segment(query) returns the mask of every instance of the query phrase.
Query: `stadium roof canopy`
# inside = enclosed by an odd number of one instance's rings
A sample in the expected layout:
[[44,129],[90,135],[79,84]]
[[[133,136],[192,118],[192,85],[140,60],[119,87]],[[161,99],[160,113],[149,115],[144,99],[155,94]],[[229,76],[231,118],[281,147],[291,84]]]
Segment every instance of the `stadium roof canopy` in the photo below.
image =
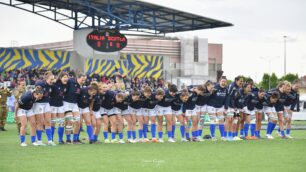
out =
[[47,18],[62,24],[76,30],[83,28],[116,28],[122,30],[145,32],[156,34],[162,34],[205,29],[221,27],[232,26],[232,24],[198,15],[189,13],[166,7],[141,1],[131,0],[8,0],[0,1],[0,4],[8,5],[17,8],[28,11]]

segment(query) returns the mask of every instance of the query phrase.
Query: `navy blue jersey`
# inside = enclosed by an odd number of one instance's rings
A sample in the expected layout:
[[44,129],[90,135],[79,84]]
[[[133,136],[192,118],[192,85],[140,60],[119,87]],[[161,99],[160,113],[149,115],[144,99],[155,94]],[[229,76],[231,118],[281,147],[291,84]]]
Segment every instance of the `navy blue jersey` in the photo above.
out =
[[55,83],[52,88],[52,92],[50,96],[50,106],[59,107],[63,106],[63,100],[67,90],[67,85],[62,84],[62,83],[63,82],[59,81]]
[[279,89],[273,89],[269,91],[270,93],[274,92],[278,92],[279,94],[280,95],[278,100],[276,104],[275,103],[275,108],[276,112],[284,111],[284,102],[286,101],[287,97],[288,97],[286,93],[282,93]]
[[254,84],[251,88],[251,92],[258,92],[259,90]]
[[119,103],[120,102],[115,102],[114,105],[114,107],[119,108],[121,110],[127,110],[128,108],[129,103],[129,99],[127,96],[123,101]]
[[32,92],[30,91],[27,92],[21,96],[18,102],[19,106],[19,108],[26,110],[30,110],[33,106],[34,102],[35,104],[35,99]]
[[79,97],[81,90],[81,86],[80,86],[75,78],[70,78],[68,81],[67,85],[67,89],[66,94],[64,98],[64,101],[71,103],[77,103],[77,98]]
[[261,100],[258,96],[258,92],[251,92],[249,96],[249,98],[247,102],[247,109],[251,111],[255,109],[255,108],[259,109],[263,109],[263,104],[262,104],[264,100],[263,97]]
[[225,108],[226,110],[228,107],[232,108],[236,108],[236,102],[237,98],[239,95],[239,86],[234,82],[232,83],[228,86],[228,95],[226,99]]
[[170,107],[172,102],[173,101],[177,98],[172,96],[169,94],[169,91],[166,91],[166,93],[162,100],[158,102],[158,105],[162,107]]
[[186,113],[186,105],[184,104],[182,104],[182,113]]
[[182,93],[177,93],[174,100],[171,102],[171,109],[175,111],[177,111],[181,110],[183,102],[182,102],[180,98],[181,94]]
[[248,104],[247,106],[248,110],[254,110],[254,108],[261,109],[263,109],[263,106],[264,98],[262,98],[260,99],[258,95],[260,93],[256,92],[251,92],[250,99],[248,100]]
[[189,97],[187,101],[187,102],[184,103],[184,105],[187,111],[188,110],[194,110],[195,108],[196,102],[198,97],[196,93],[192,93]]
[[41,103],[49,103],[50,99],[50,96],[52,92],[52,88],[53,86],[48,84],[44,81],[39,81],[37,82],[36,82],[35,86],[39,86],[42,87],[44,93],[43,94],[43,98],[36,102]]
[[287,98],[284,103],[285,106],[290,106],[290,109],[293,110],[294,110],[295,106],[297,106],[297,110],[299,111],[299,96],[298,92],[297,92],[293,90],[291,90],[290,93],[289,93]]
[[116,96],[115,92],[109,90],[108,89],[104,95],[104,102],[102,102],[101,107],[102,107],[109,110],[113,108],[115,103],[115,96]]
[[211,93],[207,91],[206,91],[202,94],[204,95],[198,95],[197,102],[196,100],[196,105],[201,106],[203,106],[207,104],[210,96],[211,96]]
[[143,108],[152,109],[154,109],[156,105],[158,102],[159,101],[155,98],[156,96],[156,94],[154,93],[152,93],[151,96],[148,97],[148,98],[144,96]]
[[228,91],[226,87],[224,88],[221,87],[220,84],[216,84],[216,85],[210,97],[209,98],[207,105],[210,106],[217,108],[220,108],[225,105],[225,103],[227,96]]
[[239,89],[239,92],[237,92],[237,96],[235,102],[235,107],[241,109],[242,109],[247,106],[248,100],[250,98],[250,94],[248,93],[245,94],[243,91],[243,89]]
[[271,94],[268,92],[267,92],[264,97],[263,106],[274,107],[276,103],[272,103],[270,100]]
[[144,97],[140,96],[140,99],[136,101],[133,101],[132,99],[132,95],[129,95],[127,98],[127,100],[129,104],[129,106],[135,109],[141,109],[143,104],[143,99],[142,98]]
[[93,105],[92,110],[96,112],[99,111],[102,104],[105,98],[104,95],[98,93],[94,98],[93,101]]
[[90,103],[94,98],[95,97],[93,97],[88,94],[88,88],[82,88],[77,100],[78,107],[83,109],[89,107]]

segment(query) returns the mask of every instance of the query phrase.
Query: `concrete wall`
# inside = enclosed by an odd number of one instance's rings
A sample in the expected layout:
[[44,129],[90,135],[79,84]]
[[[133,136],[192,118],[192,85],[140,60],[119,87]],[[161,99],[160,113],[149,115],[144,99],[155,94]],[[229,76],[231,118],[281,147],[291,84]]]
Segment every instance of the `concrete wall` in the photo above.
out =
[[189,76],[194,74],[194,69],[193,71],[194,65],[194,40],[190,38],[182,38],[181,41],[181,61],[180,59],[181,65],[181,75],[184,76]]
[[208,39],[198,38],[198,61],[199,62],[195,63],[195,75],[206,76],[208,75]]

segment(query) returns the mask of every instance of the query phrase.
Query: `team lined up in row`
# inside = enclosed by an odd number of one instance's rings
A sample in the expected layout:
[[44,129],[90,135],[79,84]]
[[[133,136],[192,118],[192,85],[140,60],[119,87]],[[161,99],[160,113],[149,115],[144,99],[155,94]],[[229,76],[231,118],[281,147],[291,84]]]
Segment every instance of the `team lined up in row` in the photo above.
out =
[[[242,140],[238,136],[238,131],[248,139],[255,139],[260,138],[261,122],[264,113],[269,117],[267,132],[267,139],[273,139],[272,133],[278,121],[282,138],[290,138],[290,127],[292,111],[298,103],[298,81],[291,84],[287,81],[281,82],[277,88],[266,92],[253,86],[253,82],[244,82],[241,76],[236,77],[234,82],[227,86],[227,79],[222,77],[218,83],[207,82],[196,87],[179,91],[175,85],[171,85],[166,89],[152,90],[149,86],[145,86],[140,90],[110,90],[111,86],[104,83],[98,83],[92,82],[88,87],[82,87],[86,79],[86,75],[79,75],[75,78],[69,78],[68,74],[64,72],[60,73],[56,81],[54,75],[50,72],[46,72],[44,81],[37,82],[34,91],[26,93],[20,97],[15,113],[21,122],[20,136],[21,146],[28,146],[25,142],[25,132],[27,123],[30,124],[31,141],[33,145],[45,145],[42,141],[42,131],[44,127],[48,140],[48,145],[55,145],[53,138],[55,130],[55,124],[58,123],[58,144],[66,144],[63,140],[64,131],[66,135],[66,143],[82,144],[79,138],[82,121],[86,123],[86,129],[90,143],[97,143],[99,134],[103,122],[103,134],[105,143],[125,143],[123,137],[124,119],[127,123],[127,139],[129,143],[144,142],[163,142],[163,119],[165,118],[168,138],[168,142],[175,142],[174,136],[176,120],[180,121],[180,130],[182,141],[203,141],[202,136],[205,116],[208,112],[210,119],[210,129],[212,140],[216,140],[215,133],[215,127],[218,123],[222,141]],[[147,132],[150,120],[151,141],[148,139]],[[108,132],[109,122],[111,129],[111,142],[108,138]],[[138,139],[136,135],[136,122],[138,122]],[[191,128],[187,127],[188,121],[192,121]],[[116,140],[116,132],[119,136],[119,140]],[[251,136],[248,135],[249,127],[251,131]],[[190,129],[193,137],[189,137]],[[156,138],[156,128],[158,134]],[[284,130],[286,127],[286,135]]]

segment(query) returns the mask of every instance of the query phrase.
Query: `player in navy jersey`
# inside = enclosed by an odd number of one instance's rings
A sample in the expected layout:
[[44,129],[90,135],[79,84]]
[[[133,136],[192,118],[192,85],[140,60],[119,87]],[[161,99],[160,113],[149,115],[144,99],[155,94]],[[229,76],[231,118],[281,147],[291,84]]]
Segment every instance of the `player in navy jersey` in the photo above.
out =
[[[291,90],[291,84],[287,81],[281,81],[276,89],[270,90],[272,91],[276,91],[278,92],[280,96],[278,100],[275,105],[275,109],[277,114],[280,131],[280,136],[285,139],[287,138],[284,131],[284,124],[283,126],[284,121],[283,117],[284,111],[284,103],[286,100],[288,96],[288,94]],[[272,135],[274,128],[271,131],[271,135]],[[271,137],[272,139],[272,136]]]
[[147,137],[147,130],[149,122],[149,117],[151,120],[151,130],[152,142],[157,142],[156,135],[156,114],[155,107],[158,102],[158,101],[156,98],[156,93],[152,93],[152,90],[150,86],[146,86],[143,88],[143,92],[142,101],[143,99],[142,111],[144,118],[143,134],[144,138],[143,142],[147,142],[149,141]]
[[[255,112],[250,113],[247,109],[248,102],[250,98],[251,94],[251,85],[244,83],[242,87],[239,91],[239,95],[237,100],[236,102],[236,106],[242,113],[241,112],[240,128],[244,131],[243,133],[245,138],[247,139],[251,139],[252,138],[248,136],[249,127],[251,122],[251,117],[254,121],[254,125],[255,123]],[[254,131],[255,133],[255,130]]]
[[[112,108],[108,113],[108,117],[111,124],[111,143],[125,143],[123,139],[123,134],[122,132],[124,123],[123,122],[123,118],[121,114],[121,112],[115,105],[123,102],[125,96],[124,93],[120,92],[115,92],[115,96],[112,103]],[[116,132],[118,132],[119,138],[119,142],[116,138]]]
[[[113,91],[107,90],[104,95],[104,101],[101,106],[101,112],[100,112],[103,118],[104,128],[104,133],[103,131],[104,138],[104,142],[106,143],[110,143],[110,141],[108,139],[108,124],[110,121],[111,125],[112,138],[111,142],[113,143],[117,143],[117,140],[115,139],[117,130],[118,130],[118,126],[120,128],[117,118],[117,112],[114,111],[114,104],[122,102],[124,99],[124,94],[122,93],[117,93]],[[120,136],[118,137],[121,137],[121,131]]]
[[219,82],[219,83],[214,86],[214,89],[211,96],[210,97],[207,104],[207,112],[209,113],[210,121],[210,128],[211,136],[213,141],[217,140],[215,137],[215,127],[217,122],[219,122],[219,126],[220,134],[222,138],[225,137],[224,134],[224,108],[226,99],[228,95],[228,91],[226,87],[227,81],[228,80],[224,77],[222,77]]
[[[137,90],[132,90],[130,94],[127,98],[128,100],[128,104],[129,114],[128,114],[126,119],[127,119],[129,125],[128,126],[128,130],[132,133],[131,137],[130,139],[128,134],[128,140],[132,143],[136,141],[137,142],[142,142],[143,134],[143,123],[142,106],[143,102],[140,100],[141,94],[141,92]],[[139,124],[138,130],[138,134],[139,136],[137,141],[136,139],[136,125],[137,119]]]
[[187,120],[192,120],[192,140],[195,141],[203,141],[203,139],[199,137],[198,127],[199,117],[197,114],[196,108],[196,104],[199,96],[204,96],[204,91],[206,90],[204,86],[205,85],[200,85],[190,90],[190,96],[187,102],[184,103],[186,108],[186,112],[185,115],[187,118]]
[[28,122],[29,122],[31,127],[30,132],[32,145],[37,146],[40,144],[36,143],[36,123],[35,116],[33,110],[33,104],[38,101],[42,99],[43,95],[44,92],[40,86],[37,86],[33,92],[29,91],[22,95],[19,100],[17,104],[15,116],[18,117],[21,123],[20,132],[20,138],[21,146],[27,146],[25,138],[26,128]]
[[168,142],[175,142],[174,138],[172,131],[173,125],[172,127],[173,119],[171,105],[172,101],[174,101],[176,97],[177,90],[177,86],[173,84],[172,84],[166,92],[165,95],[161,101],[159,101],[156,107],[158,118],[158,132],[159,142],[161,143],[165,142],[163,140],[163,136],[162,127],[163,117],[167,118],[166,119],[167,128],[168,138]]
[[[99,93],[100,93],[102,97],[100,110],[100,114],[102,119],[103,125],[103,130],[104,142],[106,143],[110,143],[109,139],[108,138],[108,132],[109,124],[108,111],[113,108],[112,107],[111,102],[115,100],[113,100],[115,96],[112,91],[107,90],[110,89],[106,83],[101,83],[99,87]],[[95,134],[100,134],[96,132],[95,132]]]
[[45,145],[42,141],[42,135],[43,125],[45,128],[45,132],[47,136],[48,141],[48,145],[54,146],[56,145],[52,140],[51,120],[51,111],[49,101],[50,103],[50,96],[52,92],[52,86],[54,82],[54,75],[49,71],[45,73],[45,77],[43,81],[39,81],[34,85],[42,87],[44,94],[43,98],[36,102],[33,107],[34,112],[36,117],[37,127],[36,134],[37,132],[37,143],[41,145]]
[[[89,140],[89,143],[94,143],[93,135],[93,131],[91,123],[90,109],[89,111],[90,104],[92,104],[95,96],[97,94],[98,90],[98,85],[94,83],[91,83],[91,85],[87,87],[81,89],[81,91],[77,99],[77,103],[80,111],[80,114],[84,120],[87,127],[87,132]],[[73,140],[74,142],[78,142],[78,140]]]
[[202,134],[204,126],[205,118],[205,116],[207,112],[207,103],[211,95],[214,88],[214,84],[210,81],[207,81],[204,85],[205,90],[203,94],[204,95],[198,95],[198,98],[196,102],[196,110],[198,118],[198,139],[201,140],[202,140]]
[[275,108],[275,104],[276,104],[280,96],[279,92],[278,91],[274,91],[272,92],[270,91],[266,93],[264,97],[263,107],[263,111],[268,117],[268,122],[266,134],[267,139],[274,139],[272,135],[272,132],[276,126],[278,118],[277,115]]
[[64,97],[64,103],[63,101],[64,106],[66,125],[65,130],[66,128],[66,136],[67,138],[66,143],[70,144],[71,143],[71,132],[73,132],[73,140],[75,140],[74,144],[82,144],[78,137],[80,129],[80,117],[79,108],[77,104],[77,99],[86,80],[86,75],[82,74],[78,74],[77,78],[71,78],[68,80],[66,93]]
[[[248,124],[244,125],[247,114],[244,113],[245,111],[246,104],[249,92],[251,90],[249,85],[245,83],[244,83],[242,87],[240,88],[239,89],[236,95],[236,98],[234,102],[235,104],[236,109],[239,111],[238,125],[236,126],[235,124],[235,130],[238,134],[239,128],[240,130],[240,138],[245,138],[244,126],[248,128],[249,126]],[[248,131],[247,129],[246,131]]]
[[182,110],[183,102],[181,98],[181,96],[182,92],[177,92],[175,96],[175,99],[171,102],[171,106],[173,117],[172,133],[173,137],[175,136],[176,122],[176,117],[180,124],[180,128],[182,139],[183,142],[188,141],[185,139],[185,135],[186,134],[182,134],[183,131],[185,133],[185,130],[182,131],[182,127],[185,127],[183,113],[182,115]]
[[65,123],[65,117],[64,113],[63,100],[66,93],[66,89],[68,80],[68,73],[64,72],[61,72],[58,77],[56,82],[55,83],[52,88],[52,92],[50,96],[51,119],[52,138],[53,140],[55,127],[56,121],[58,124],[58,143],[60,144],[64,144],[63,138]]
[[101,83],[99,85],[98,83],[99,91],[94,98],[93,103],[90,109],[93,112],[91,112],[94,116],[95,117],[95,121],[92,120],[92,123],[95,122],[95,127],[93,129],[93,140],[95,143],[99,143],[98,141],[98,137],[102,126],[101,115],[101,106],[103,102],[105,97],[104,98],[105,89],[104,91],[103,87]]
[[[90,107],[89,105],[90,116],[92,129],[93,133],[93,137],[95,137],[94,134],[95,128],[96,130],[97,119],[94,114],[93,107],[96,97],[99,97],[99,85],[97,81],[95,80],[97,79],[93,79],[90,83],[90,84],[94,84],[97,85],[97,91],[96,95],[95,95],[93,100],[91,102]],[[94,139],[96,138],[93,138],[93,142],[95,143],[99,143]],[[82,127],[82,124],[81,125]]]
[[[155,112],[150,118],[151,124],[151,128],[152,142],[157,142],[161,141],[161,142],[164,140],[160,140],[156,139],[156,121],[157,113],[158,113],[156,109],[157,104],[164,99],[165,93],[163,89],[160,88],[156,90],[154,94],[155,94],[155,96],[156,102],[154,102],[155,106],[154,110]],[[160,122],[158,122],[158,134],[159,136],[163,133],[161,131],[161,133],[159,132],[160,126],[159,127]],[[158,137],[161,138],[162,138],[162,137]],[[160,116],[159,118],[161,118]],[[161,120],[162,122],[162,119]]]
[[[238,141],[241,140],[238,136],[239,122],[240,118],[240,114],[239,110],[236,106],[236,102],[239,95],[239,89],[242,87],[243,83],[243,77],[241,76],[237,76],[234,81],[234,82],[229,85],[228,88],[228,96],[227,96],[225,108],[226,112],[225,127],[227,132],[225,132],[224,137],[226,137],[230,139],[229,141],[231,141],[232,136],[234,141]],[[226,136],[227,134],[228,132],[228,137]]]
[[123,99],[122,101],[118,101],[118,97],[117,100],[114,104],[114,108],[113,109],[115,113],[117,118],[117,122],[118,130],[119,139],[118,143],[125,143],[123,139],[123,134],[124,122],[125,116],[129,114],[128,105],[129,103],[127,98],[126,98],[128,94],[122,90],[123,91],[118,92],[116,96],[122,95]]
[[[180,123],[180,127],[181,139],[182,142],[186,142],[188,141],[186,137],[186,132],[187,132],[189,136],[189,131],[188,127],[186,130],[187,125],[186,124],[185,116],[186,108],[182,109],[187,105],[183,103],[185,103],[187,102],[190,96],[190,95],[187,89],[183,89],[178,95],[177,93],[177,97],[176,99],[173,103],[174,105],[175,103],[178,109],[179,106],[179,110],[173,110],[173,113],[177,118]],[[175,107],[172,107],[172,109],[175,109]]]
[[203,93],[205,90],[203,85],[201,85],[194,88],[190,91],[188,99],[184,103],[185,108],[186,110],[185,115],[187,119],[187,121],[192,120],[192,128],[191,126],[192,134],[192,141],[204,141],[200,139],[199,140],[198,133],[198,115],[197,117],[195,106],[196,108],[196,102],[198,98],[198,95],[203,95]]
[[[265,93],[265,90],[261,88],[261,89],[258,90],[258,92],[252,92],[252,96],[250,101],[248,105],[248,110],[251,111],[252,111],[253,107],[254,106],[255,113],[256,117],[256,121],[255,136],[257,137],[253,139],[257,139],[260,138],[260,133],[262,121],[263,115],[263,105]],[[251,131],[252,129],[252,123],[251,125]],[[254,105],[255,104],[255,107]]]
[[292,83],[291,91],[288,94],[288,96],[285,102],[284,103],[285,110],[284,112],[285,124],[284,124],[286,131],[286,137],[289,138],[294,138],[290,135],[291,125],[292,114],[296,106],[296,110],[299,111],[299,95],[298,91],[299,91],[300,84],[298,80],[297,80]]
[[251,92],[258,92],[259,90],[260,89],[255,86],[257,85],[254,85],[254,83],[253,79],[250,78],[246,80],[246,82],[249,86],[250,84],[251,90]]

